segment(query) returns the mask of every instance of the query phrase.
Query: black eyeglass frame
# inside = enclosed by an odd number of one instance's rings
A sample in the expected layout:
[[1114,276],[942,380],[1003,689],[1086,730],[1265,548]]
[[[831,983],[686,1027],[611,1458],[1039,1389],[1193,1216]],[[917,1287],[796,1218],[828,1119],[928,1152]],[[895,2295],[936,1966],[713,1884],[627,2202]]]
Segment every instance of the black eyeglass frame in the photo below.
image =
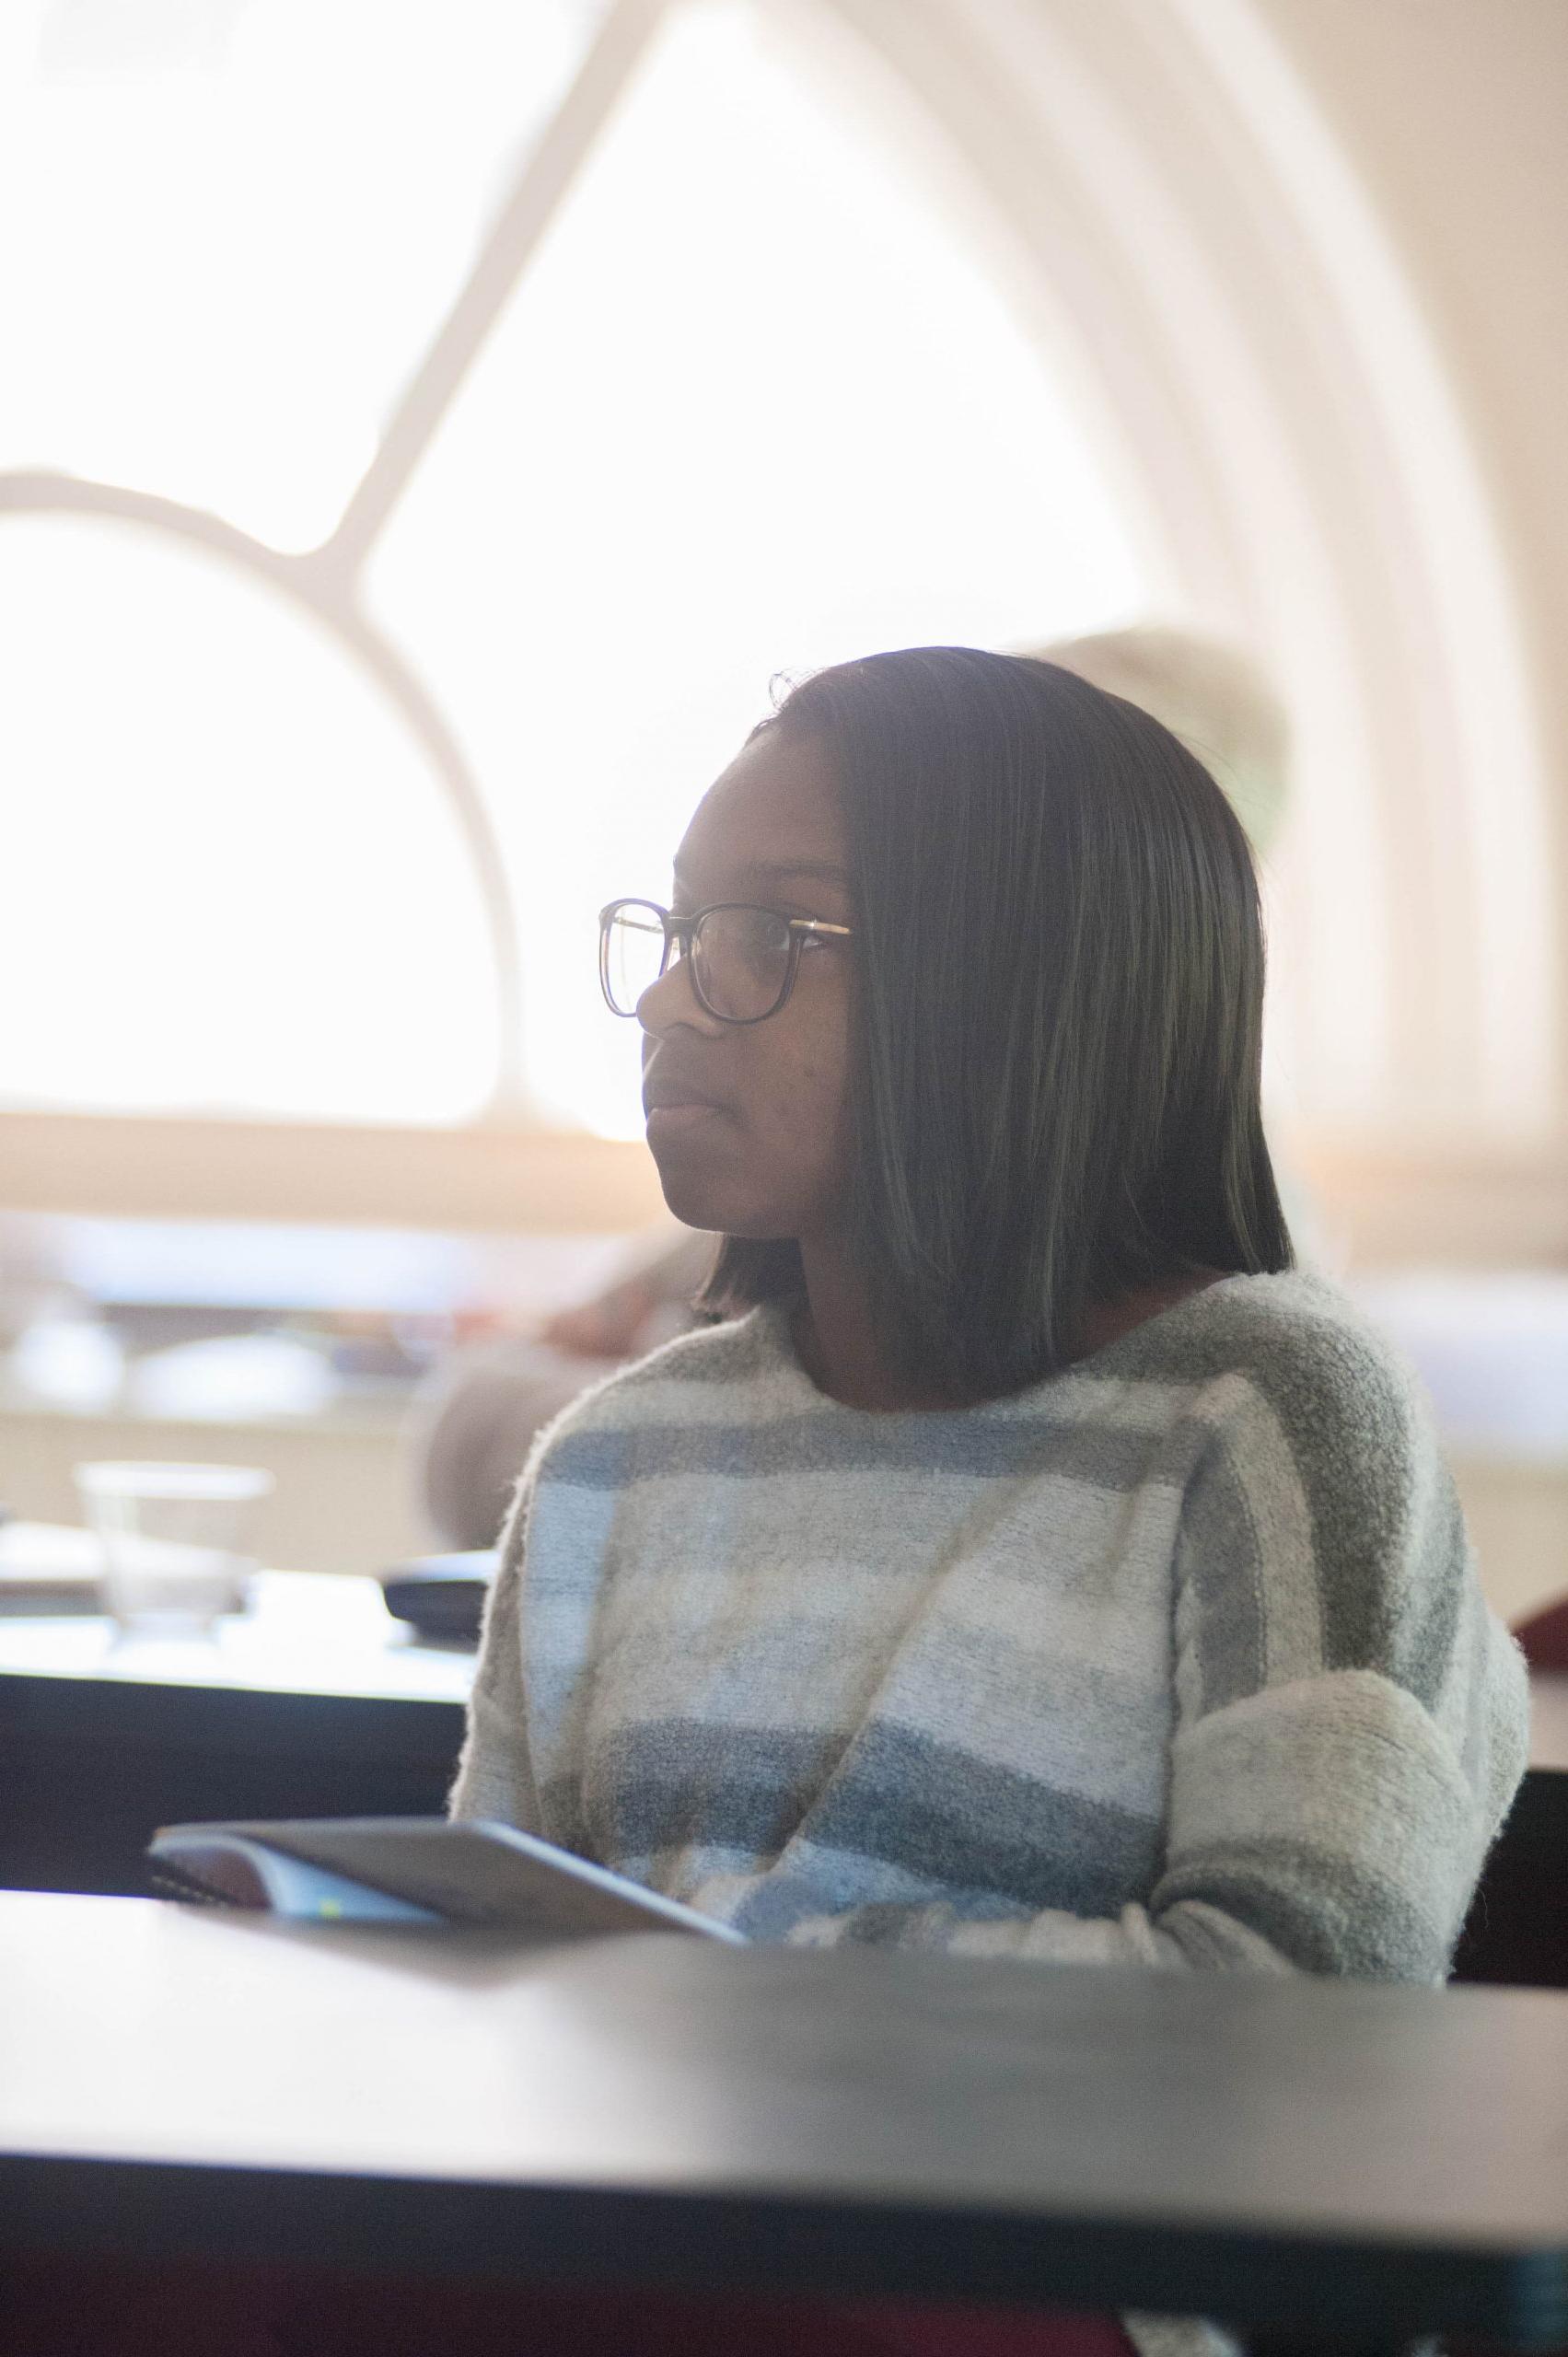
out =
[[[635,1011],[617,1007],[611,995],[609,967],[611,925],[623,909],[643,909],[658,920],[665,940],[656,981],[668,970],[672,946],[679,945],[697,1002],[713,1019],[740,1028],[770,1019],[786,1004],[796,981],[804,939],[810,935],[853,938],[853,928],[823,921],[796,918],[764,904],[740,902],[710,904],[681,918],[653,901],[632,897],[612,900],[599,911],[599,976],[603,996],[610,1013],[624,1019],[635,1019]],[[790,934],[789,954],[783,985],[775,1001],[763,1014],[744,1018],[726,1015],[712,1005],[703,991],[691,953],[695,933],[705,918],[719,911],[738,909],[768,915],[785,924]]]

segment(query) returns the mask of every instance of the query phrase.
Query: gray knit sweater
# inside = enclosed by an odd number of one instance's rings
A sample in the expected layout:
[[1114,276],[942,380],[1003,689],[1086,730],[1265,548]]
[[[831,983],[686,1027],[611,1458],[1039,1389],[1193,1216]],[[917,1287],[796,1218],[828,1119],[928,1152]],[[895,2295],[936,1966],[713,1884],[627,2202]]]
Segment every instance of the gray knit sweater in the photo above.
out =
[[[777,1306],[679,1340],[587,1392],[540,1435],[519,1481],[489,1609],[453,1813],[513,1822],[728,1921],[752,1938],[823,1945],[850,1940],[1043,1960],[1326,1973],[1441,1984],[1479,1876],[1527,1762],[1528,1694],[1522,1653],[1484,1601],[1454,1489],[1414,1371],[1330,1280],[1298,1272],[1224,1279],[1021,1394],[958,1411],[877,1413],[844,1408],[813,1387]],[[1132,2320],[1144,2351],[1204,2347],[1204,2328]]]
[[520,1483],[493,1599],[454,1810],[520,1824],[765,1938],[822,1945],[846,1938],[1052,1959],[1283,1968],[1441,1982],[1481,1869],[1527,1764],[1528,1689],[1522,1654],[1483,1601],[1452,1483],[1415,1376],[1328,1280],[1295,1274],[1228,1278],[1164,1312],[1058,1376],[1005,1399],[952,1413],[879,1414],[841,1407],[811,1386],[776,1307],[679,1340],[577,1399],[539,1439]]

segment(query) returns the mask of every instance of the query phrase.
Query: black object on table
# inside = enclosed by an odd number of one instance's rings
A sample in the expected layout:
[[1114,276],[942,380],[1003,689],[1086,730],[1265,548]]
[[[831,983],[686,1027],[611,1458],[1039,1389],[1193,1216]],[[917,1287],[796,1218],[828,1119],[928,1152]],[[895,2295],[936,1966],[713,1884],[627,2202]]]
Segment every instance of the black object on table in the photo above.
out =
[[478,1643],[485,1600],[498,1568],[500,1551],[494,1548],[424,1556],[396,1566],[378,1575],[388,1612],[415,1628],[424,1636]]
[[111,1625],[96,1615],[0,1619],[0,1887],[148,1896],[145,1850],[158,1826],[200,1819],[443,1814],[463,1735],[465,1700],[475,1666],[471,1649],[422,1643],[388,1614],[375,1579],[263,1572],[253,1582],[254,1611],[221,1623],[218,1643],[116,1643]]
[[1527,2351],[1568,2341],[1568,1996],[1527,1991],[1411,1989],[1290,1976],[1179,1974],[645,1938],[528,1945],[495,1933],[309,1928],[150,1902],[0,1894],[0,2258],[285,2263],[413,2276],[656,2286],[1204,2316],[1289,2339],[1338,2334],[1365,2350],[1446,2332]]

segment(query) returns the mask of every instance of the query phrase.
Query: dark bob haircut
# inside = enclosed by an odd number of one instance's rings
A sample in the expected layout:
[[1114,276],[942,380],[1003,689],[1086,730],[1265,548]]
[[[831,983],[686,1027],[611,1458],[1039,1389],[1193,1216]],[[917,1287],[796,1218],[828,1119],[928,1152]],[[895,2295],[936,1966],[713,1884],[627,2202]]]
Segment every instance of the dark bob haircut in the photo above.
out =
[[[887,1365],[955,1404],[1003,1396],[1057,1371],[1081,1353],[1086,1308],[1197,1271],[1280,1271],[1295,1262],[1260,1118],[1264,946],[1257,881],[1248,839],[1219,785],[1178,738],[1141,709],[1046,661],[940,645],[886,653],[828,668],[796,686],[753,736],[815,741],[835,773],[847,829],[856,933],[849,1235]],[[726,1237],[698,1306],[720,1317],[805,1290],[796,1244]]]

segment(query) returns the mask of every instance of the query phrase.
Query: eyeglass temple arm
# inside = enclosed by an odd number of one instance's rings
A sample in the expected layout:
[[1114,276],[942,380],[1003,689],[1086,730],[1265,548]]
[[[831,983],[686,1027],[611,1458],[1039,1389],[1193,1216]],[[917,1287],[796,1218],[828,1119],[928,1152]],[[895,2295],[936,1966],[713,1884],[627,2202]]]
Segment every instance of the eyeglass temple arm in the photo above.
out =
[[[670,935],[691,931],[708,911],[703,911],[691,919],[681,919],[669,915],[658,923],[641,921],[624,914],[619,914],[614,922],[633,930],[639,930],[651,934],[661,933],[668,938]],[[793,932],[806,931],[851,937],[854,928],[824,921],[787,918],[784,920]]]

